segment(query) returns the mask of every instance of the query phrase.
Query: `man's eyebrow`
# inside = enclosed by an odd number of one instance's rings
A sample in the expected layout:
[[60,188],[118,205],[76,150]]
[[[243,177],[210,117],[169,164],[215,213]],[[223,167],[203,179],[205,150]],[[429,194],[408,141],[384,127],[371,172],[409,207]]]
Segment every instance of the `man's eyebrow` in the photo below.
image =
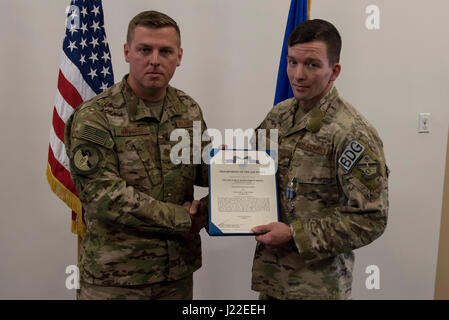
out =
[[316,58],[313,58],[309,57],[311,58],[307,58],[306,57],[305,62],[316,62],[321,63],[321,60]]
[[[153,48],[153,46],[143,43],[139,43],[135,45],[138,47],[141,48]],[[160,50],[173,50],[175,49],[171,46],[164,46],[160,47]]]

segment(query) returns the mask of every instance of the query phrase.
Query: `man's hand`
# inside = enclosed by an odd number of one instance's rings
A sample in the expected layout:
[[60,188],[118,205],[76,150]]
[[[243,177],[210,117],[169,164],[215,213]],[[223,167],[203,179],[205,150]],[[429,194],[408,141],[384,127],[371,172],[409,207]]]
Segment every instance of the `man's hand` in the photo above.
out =
[[182,205],[182,206],[189,211],[190,211],[190,208],[192,204],[192,203],[188,201],[186,202]]
[[201,203],[197,200],[194,200],[190,208],[190,213],[192,221],[192,227],[190,231],[190,233],[194,233],[195,234],[199,233],[202,228],[206,225],[208,219],[207,212],[206,208],[205,208],[199,204]]
[[181,233],[181,236],[187,240],[191,240],[195,238],[195,236],[199,234],[200,230],[206,225],[208,217],[207,214],[207,209],[200,205],[200,202],[197,200],[195,200],[191,203],[186,201],[183,205],[189,212],[192,224],[189,232]]
[[265,244],[269,248],[273,248],[282,246],[288,243],[292,239],[292,235],[291,230],[289,226],[281,222],[275,222],[268,224],[254,227],[251,231],[258,234],[255,239],[259,242]]

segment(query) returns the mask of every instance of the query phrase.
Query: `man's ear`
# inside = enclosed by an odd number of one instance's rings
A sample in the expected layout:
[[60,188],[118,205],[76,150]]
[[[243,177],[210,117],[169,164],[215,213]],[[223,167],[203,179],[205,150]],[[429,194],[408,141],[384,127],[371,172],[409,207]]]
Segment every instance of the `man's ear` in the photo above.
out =
[[125,61],[128,62],[129,62],[129,48],[127,43],[125,43],[124,46],[124,51]]
[[183,50],[184,49],[180,48],[178,50],[178,61],[177,66],[180,66],[181,64],[181,62],[183,54]]
[[331,81],[335,81],[338,77],[341,71],[341,65],[339,63],[335,63],[332,69],[332,74],[330,80]]

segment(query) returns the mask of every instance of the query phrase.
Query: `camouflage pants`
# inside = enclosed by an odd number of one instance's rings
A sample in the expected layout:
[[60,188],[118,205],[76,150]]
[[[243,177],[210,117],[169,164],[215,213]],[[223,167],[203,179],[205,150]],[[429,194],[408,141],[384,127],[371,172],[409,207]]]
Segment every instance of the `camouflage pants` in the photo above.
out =
[[270,296],[263,292],[260,292],[259,296],[259,300],[279,300],[275,298],[271,296]]
[[80,300],[192,300],[193,296],[193,275],[188,276],[188,277],[178,280],[145,285],[112,287],[113,286],[100,286],[82,282],[80,282],[80,288],[77,292],[77,299]]
[[[260,292],[259,296],[259,300],[280,300],[274,297],[270,296],[267,294],[263,292]],[[345,298],[342,298],[342,300],[352,300],[352,298],[349,294],[349,296]],[[325,300],[331,300],[331,297],[321,298],[320,300],[324,299]],[[319,298],[317,298],[313,300],[317,300]],[[296,300],[300,300],[298,299],[293,299]],[[288,300],[290,299],[285,299]],[[333,298],[332,300],[334,300]]]

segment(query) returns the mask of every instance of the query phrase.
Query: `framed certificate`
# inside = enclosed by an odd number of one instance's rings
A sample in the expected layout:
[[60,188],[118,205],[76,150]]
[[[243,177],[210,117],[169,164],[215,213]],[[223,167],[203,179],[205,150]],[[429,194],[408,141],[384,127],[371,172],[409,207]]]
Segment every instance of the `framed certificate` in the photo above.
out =
[[279,221],[276,170],[276,165],[273,151],[243,150],[225,150],[213,149],[210,154],[209,171],[209,225],[208,232],[210,236],[254,235],[251,231],[253,227]]

